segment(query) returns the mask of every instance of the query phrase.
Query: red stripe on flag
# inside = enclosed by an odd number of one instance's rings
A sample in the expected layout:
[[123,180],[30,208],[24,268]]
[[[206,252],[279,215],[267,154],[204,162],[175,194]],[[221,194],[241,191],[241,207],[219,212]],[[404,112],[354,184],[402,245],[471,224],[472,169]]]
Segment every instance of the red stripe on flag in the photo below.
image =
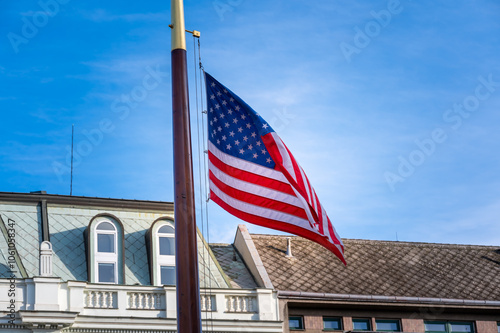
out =
[[306,186],[303,179],[301,169],[300,167],[286,145],[282,142],[287,152],[293,167],[296,176],[296,180],[298,187],[298,189],[302,196],[311,204],[311,200],[305,187]]
[[[308,196],[304,187],[300,187],[296,181],[283,166],[284,158],[281,154],[272,134],[273,133],[269,133],[261,137],[271,156],[276,164],[276,168],[280,170],[289,181],[291,185],[296,190],[307,200]],[[314,221],[317,225],[319,223],[318,214],[309,201],[309,209],[313,217]],[[290,157],[295,165],[298,165],[295,160],[291,154],[285,146]],[[298,177],[301,178],[300,170],[298,170]],[[293,170],[297,173],[296,169]],[[275,162],[278,160],[279,162]]]
[[337,238],[333,229],[333,227],[331,223],[328,223],[328,228],[332,239],[334,243],[342,246],[342,250],[343,248],[343,246]]
[[237,179],[256,184],[278,191],[295,196],[295,193],[289,184],[284,183],[270,178],[265,177],[246,171],[240,169],[234,168],[226,164],[220,160],[209,150],[209,159],[212,164],[220,170],[228,175]]
[[304,209],[279,201],[267,198],[234,188],[228,185],[220,180],[209,170],[209,177],[213,184],[226,194],[238,200],[251,204],[270,209],[282,212],[288,214],[293,215],[306,220],[308,219]]
[[311,199],[310,199],[309,203],[313,206],[314,210],[316,210],[320,207],[316,204],[315,199],[316,194],[308,178],[303,169],[301,167],[301,170],[305,178],[305,181],[308,187]]
[[[323,214],[318,214],[319,218],[318,229],[319,227],[319,232],[323,235],[325,235],[325,232],[323,224]],[[313,192],[316,202],[316,207],[319,207],[317,208],[322,209],[322,207],[319,201],[315,192]]]
[[331,251],[346,265],[343,253],[343,246],[341,252],[335,245],[330,242],[328,238],[307,230],[307,229],[283,222],[274,220],[251,214],[241,211],[229,205],[221,199],[211,190],[210,195],[211,200],[215,202],[231,214],[247,222],[269,228],[297,235],[306,238],[319,244]]
[[276,142],[275,142],[271,132],[261,137],[270,155],[273,159],[276,165],[279,169],[281,172],[283,169],[283,158],[280,153],[278,148]]
[[[276,163],[276,169],[282,172],[287,179],[290,183],[292,187],[300,193],[304,199],[308,197],[305,191],[304,187],[299,187],[296,179],[291,175],[287,169],[283,166],[285,162],[285,157],[281,155],[280,151],[276,142],[271,132],[261,137],[270,155]],[[300,170],[298,174],[294,167],[295,175],[300,178]],[[288,152],[289,155],[292,159],[292,163],[294,162],[293,156]]]

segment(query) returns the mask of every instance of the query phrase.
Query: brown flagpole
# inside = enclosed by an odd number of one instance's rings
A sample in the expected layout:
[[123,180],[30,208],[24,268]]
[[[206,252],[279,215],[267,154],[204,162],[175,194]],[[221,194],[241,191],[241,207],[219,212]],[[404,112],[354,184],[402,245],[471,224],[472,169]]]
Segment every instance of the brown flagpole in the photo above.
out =
[[183,0],[171,0],[172,36],[171,66],[172,74],[172,102],[174,157],[174,207],[175,229],[176,259],[177,322],[177,333],[198,333],[202,332],[199,284],[197,241],[193,176],[188,87],[186,45]]

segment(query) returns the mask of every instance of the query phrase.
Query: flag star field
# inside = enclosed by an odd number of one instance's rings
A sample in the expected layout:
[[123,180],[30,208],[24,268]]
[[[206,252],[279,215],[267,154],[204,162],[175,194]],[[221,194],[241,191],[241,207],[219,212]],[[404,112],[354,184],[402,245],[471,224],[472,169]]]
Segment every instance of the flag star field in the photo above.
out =
[[274,168],[275,164],[260,137],[274,130],[253,110],[230,91],[226,88],[217,83],[213,82],[207,88],[209,95],[209,99],[211,103],[208,110],[209,136],[209,140],[220,150],[230,155],[270,168]]

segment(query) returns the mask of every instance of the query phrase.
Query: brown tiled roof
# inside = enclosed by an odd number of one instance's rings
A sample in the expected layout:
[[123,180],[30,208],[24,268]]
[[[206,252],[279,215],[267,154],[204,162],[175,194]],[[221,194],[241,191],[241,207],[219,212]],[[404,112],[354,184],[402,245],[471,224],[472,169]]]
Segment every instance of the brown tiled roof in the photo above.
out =
[[344,239],[347,268],[332,253],[315,243],[299,237],[292,237],[292,253],[295,258],[285,258],[286,236],[251,235],[275,289],[286,291],[299,291],[323,293],[369,295],[422,297],[500,301],[500,247],[486,246],[419,243]]
[[221,267],[229,278],[232,286],[234,288],[252,289],[258,287],[254,279],[248,269],[245,265],[238,252],[232,244],[210,244],[210,247]]

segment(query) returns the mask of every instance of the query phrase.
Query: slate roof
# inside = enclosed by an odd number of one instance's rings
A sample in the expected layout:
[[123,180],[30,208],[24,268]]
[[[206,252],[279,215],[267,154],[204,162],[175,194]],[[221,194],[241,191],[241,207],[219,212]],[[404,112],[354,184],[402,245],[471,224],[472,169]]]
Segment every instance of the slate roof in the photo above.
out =
[[210,244],[210,247],[221,267],[229,279],[232,287],[235,288],[252,289],[258,287],[256,283],[237,250],[230,244]]
[[274,287],[278,290],[341,294],[419,297],[500,301],[500,246],[457,245],[344,239],[347,268],[332,253],[313,242],[299,237],[292,237],[292,253],[294,258],[285,258],[286,236],[257,235],[253,234],[252,238]]
[[[30,276],[38,275],[38,257],[29,254],[35,253],[38,254],[39,245],[42,238],[40,231],[40,214],[38,206],[26,205],[18,205],[2,204],[0,207],[0,216],[5,224],[10,222],[14,225],[15,235],[15,243],[17,251],[21,254],[27,254],[26,258],[22,262],[23,267],[19,267],[16,263],[14,269],[16,277],[21,277],[21,271],[25,271]],[[7,259],[8,255],[8,247],[7,240],[4,235],[0,235],[0,251],[2,255],[0,257],[0,278],[10,276]]]
[[[43,199],[48,200],[48,222],[51,242],[54,250],[53,259],[53,274],[65,281],[70,280],[87,281],[87,270],[84,233],[93,217],[99,214],[110,214],[117,217],[122,223],[124,228],[125,270],[125,276],[126,284],[150,285],[150,281],[147,254],[145,240],[145,233],[158,218],[172,217],[174,210],[169,208],[168,203],[140,201],[60,196],[48,195],[14,194],[0,192],[0,215],[3,226],[10,220],[15,222],[15,233],[16,249],[23,267],[15,267],[16,277],[21,278],[21,271],[25,271],[27,277],[39,276],[39,245],[42,240],[41,230],[42,226],[40,208],[37,201]],[[198,235],[198,242],[200,282],[200,287],[223,288],[228,288],[229,284],[212,256],[208,255],[201,235]],[[7,259],[8,255],[8,247],[6,235],[0,232],[0,278],[6,278],[10,276]]]

